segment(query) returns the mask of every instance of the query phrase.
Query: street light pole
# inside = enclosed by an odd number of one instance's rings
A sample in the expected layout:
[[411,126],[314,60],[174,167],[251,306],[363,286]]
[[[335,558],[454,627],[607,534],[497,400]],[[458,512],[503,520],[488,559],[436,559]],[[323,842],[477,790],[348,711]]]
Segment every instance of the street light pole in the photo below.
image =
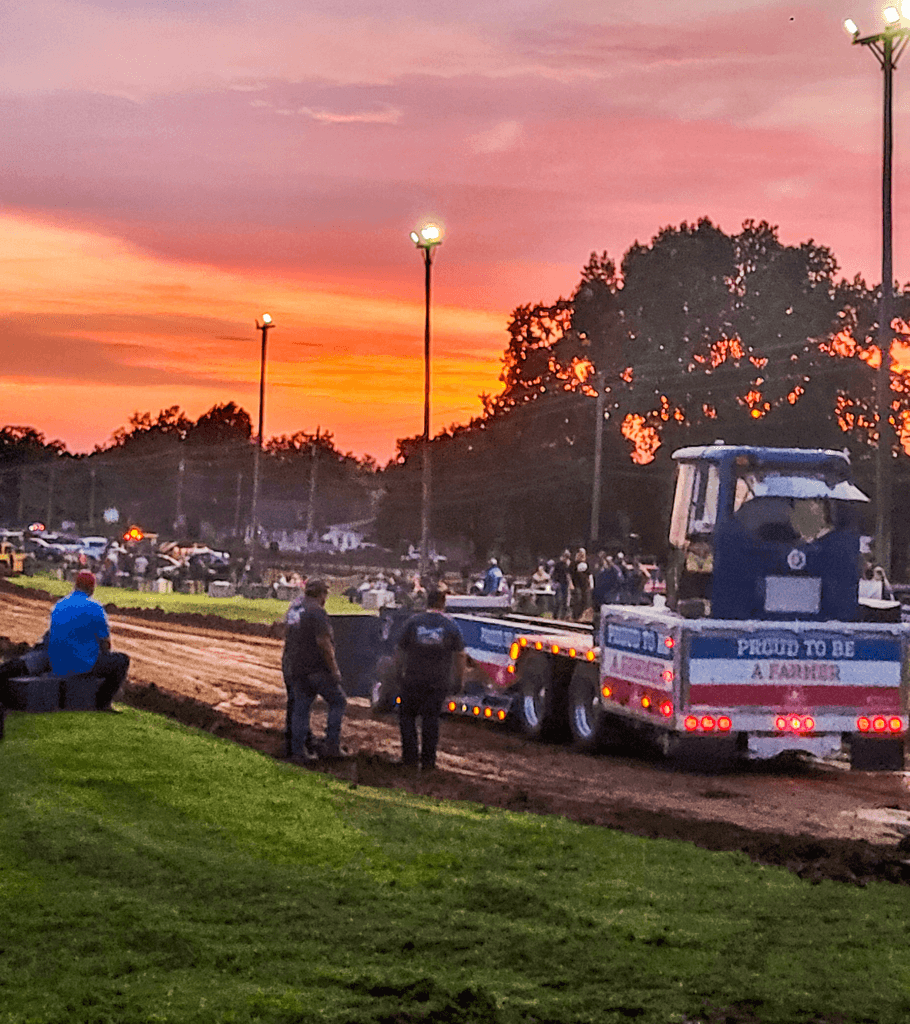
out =
[[876,560],[890,576],[891,565],[892,445],[893,433],[890,420],[892,401],[891,382],[893,329],[892,196],[893,110],[893,72],[910,36],[910,29],[901,26],[900,20],[910,18],[910,4],[905,0],[900,11],[894,6],[885,9],[884,14],[887,26],[881,33],[862,37],[855,23],[849,18],[844,24],[854,44],[864,46],[872,52],[882,68],[884,86],[882,172],[882,273],[878,333],[880,364],[877,373],[875,395],[878,423],[878,439],[875,464],[876,490],[876,517],[875,550]]
[[423,581],[429,565],[429,547],[431,492],[430,410],[430,339],[431,271],[433,249],[442,242],[442,232],[436,224],[428,224],[416,231],[411,232],[410,237],[418,249],[422,250],[425,269],[425,316],[424,339],[424,419],[422,443],[421,529],[419,572]]
[[274,326],[270,314],[264,313],[262,325],[257,319],[256,326],[262,335],[261,348],[258,429],[254,458],[251,519],[251,557],[254,569],[257,562],[258,548],[259,520],[260,464],[263,443],[265,382],[267,331]]

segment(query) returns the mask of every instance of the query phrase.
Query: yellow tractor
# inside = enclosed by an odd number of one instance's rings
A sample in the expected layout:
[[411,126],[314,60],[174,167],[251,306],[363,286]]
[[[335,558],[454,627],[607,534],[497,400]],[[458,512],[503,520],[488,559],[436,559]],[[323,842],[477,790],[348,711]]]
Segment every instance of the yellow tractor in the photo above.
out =
[[3,540],[0,544],[0,576],[9,576],[22,574],[24,570],[26,556],[24,552],[19,551],[10,543]]

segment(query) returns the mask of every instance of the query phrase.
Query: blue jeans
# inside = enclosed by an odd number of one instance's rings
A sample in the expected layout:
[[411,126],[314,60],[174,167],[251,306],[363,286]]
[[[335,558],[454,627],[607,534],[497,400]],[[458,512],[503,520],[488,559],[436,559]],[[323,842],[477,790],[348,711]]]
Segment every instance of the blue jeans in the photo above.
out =
[[317,696],[321,696],[329,706],[325,739],[328,746],[337,746],[340,740],[341,725],[347,701],[340,684],[336,682],[328,671],[320,671],[303,676],[291,675],[285,672],[284,679],[287,691],[286,750],[288,756],[298,756],[304,754],[310,734],[310,718],[312,705]]
[[[443,701],[446,695],[446,688],[421,685],[403,682],[399,710],[399,721],[402,749],[402,763],[415,766],[419,763],[425,768],[435,767],[439,733],[439,719]],[[416,719],[419,715],[421,719],[420,742],[419,749]]]

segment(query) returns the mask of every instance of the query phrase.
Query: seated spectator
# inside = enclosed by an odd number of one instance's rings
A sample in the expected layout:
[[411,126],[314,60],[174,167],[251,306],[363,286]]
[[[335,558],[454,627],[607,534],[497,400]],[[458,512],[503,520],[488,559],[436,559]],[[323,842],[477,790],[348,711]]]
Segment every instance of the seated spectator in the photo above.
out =
[[77,574],[73,592],[67,597],[57,602],[52,609],[47,649],[52,671],[58,675],[96,674],[104,678],[97,695],[97,709],[116,713],[111,706],[112,698],[125,680],[129,666],[129,656],[111,651],[109,628],[103,606],[91,599],[95,586],[95,576],[91,572],[82,571]]

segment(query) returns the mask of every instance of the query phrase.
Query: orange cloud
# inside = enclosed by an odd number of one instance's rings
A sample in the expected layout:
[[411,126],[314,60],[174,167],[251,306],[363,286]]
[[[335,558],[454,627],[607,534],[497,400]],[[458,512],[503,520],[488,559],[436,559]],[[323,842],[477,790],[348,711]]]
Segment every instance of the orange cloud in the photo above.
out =
[[[410,302],[391,295],[366,295],[308,287],[261,272],[242,273],[154,258],[109,237],[7,217],[0,219],[0,324],[6,327],[8,356],[0,369],[5,384],[0,405],[1,422],[31,425],[79,450],[102,442],[135,411],[179,404],[195,416],[217,402],[235,400],[257,417],[260,343],[254,320],[267,310],[277,325],[268,337],[266,434],[279,434],[319,425],[333,431],[340,447],[386,459],[392,455],[396,439],[422,430],[423,390],[423,292]],[[433,309],[431,354],[433,430],[479,413],[479,393],[496,388],[505,314],[441,304]]]

